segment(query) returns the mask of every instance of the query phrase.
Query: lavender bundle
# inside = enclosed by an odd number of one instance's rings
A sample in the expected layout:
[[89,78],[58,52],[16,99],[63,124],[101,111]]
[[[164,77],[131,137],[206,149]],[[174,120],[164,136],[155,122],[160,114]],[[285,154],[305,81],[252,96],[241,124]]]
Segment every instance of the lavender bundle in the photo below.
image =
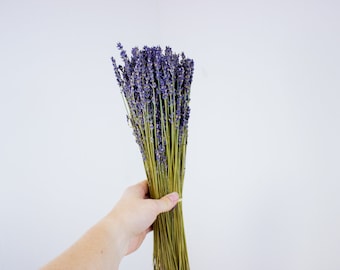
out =
[[[158,199],[171,192],[177,191],[182,199],[188,129],[190,91],[193,76],[194,64],[193,60],[186,58],[184,54],[175,54],[170,47],[166,47],[164,53],[160,47],[145,47],[141,50],[133,47],[131,59],[128,55],[119,42],[118,47],[124,65],[117,65],[113,57],[112,61],[115,73],[126,106],[128,120],[133,129],[133,133],[141,152],[148,181],[150,197]],[[189,270],[189,265],[186,245],[181,202],[172,211],[159,215],[153,226],[154,234],[154,270]]]

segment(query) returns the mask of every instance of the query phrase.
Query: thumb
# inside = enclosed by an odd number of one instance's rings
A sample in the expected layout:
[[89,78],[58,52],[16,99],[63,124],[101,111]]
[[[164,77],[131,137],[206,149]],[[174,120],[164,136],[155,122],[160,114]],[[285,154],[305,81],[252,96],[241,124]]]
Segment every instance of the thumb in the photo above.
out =
[[174,208],[177,203],[179,199],[179,195],[177,192],[173,192],[173,193],[168,194],[157,201],[158,209],[159,213],[167,212]]

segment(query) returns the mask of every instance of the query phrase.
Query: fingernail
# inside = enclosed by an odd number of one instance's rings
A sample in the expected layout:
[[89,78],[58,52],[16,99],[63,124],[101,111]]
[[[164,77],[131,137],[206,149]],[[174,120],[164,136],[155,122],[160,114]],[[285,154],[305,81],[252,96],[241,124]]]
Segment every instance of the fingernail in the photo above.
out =
[[173,193],[168,194],[168,196],[167,196],[171,201],[175,203],[176,202],[177,202],[179,198],[179,194],[177,192],[173,192]]

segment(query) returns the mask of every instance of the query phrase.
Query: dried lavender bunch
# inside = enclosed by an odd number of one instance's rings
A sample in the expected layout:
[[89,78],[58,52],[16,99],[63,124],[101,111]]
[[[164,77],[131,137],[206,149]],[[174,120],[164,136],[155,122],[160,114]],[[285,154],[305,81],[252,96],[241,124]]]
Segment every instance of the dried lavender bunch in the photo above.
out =
[[[161,47],[144,47],[141,51],[137,47],[132,49],[130,59],[120,42],[117,46],[120,51],[120,55],[123,61],[123,65],[118,65],[113,57],[112,60],[114,71],[126,106],[128,120],[132,127],[135,138],[141,152],[148,181],[150,197],[158,199],[171,192],[177,191],[182,198],[188,130],[190,91],[193,76],[194,66],[193,60],[185,57],[184,53],[180,54],[173,53],[171,48],[167,46],[163,53]],[[154,270],[188,270],[189,266],[184,229],[182,210],[182,205],[180,202],[171,212],[160,214],[154,224]]]

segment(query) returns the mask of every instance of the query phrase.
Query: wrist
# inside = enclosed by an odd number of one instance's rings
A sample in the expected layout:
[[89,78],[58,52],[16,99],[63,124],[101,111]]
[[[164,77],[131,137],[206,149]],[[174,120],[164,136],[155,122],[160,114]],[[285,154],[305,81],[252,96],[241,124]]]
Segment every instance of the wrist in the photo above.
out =
[[121,219],[114,209],[101,221],[101,222],[104,229],[107,233],[109,240],[112,244],[112,246],[114,253],[117,257],[117,261],[118,259],[119,263],[126,254],[128,247],[128,242],[129,240],[124,229],[125,227]]

